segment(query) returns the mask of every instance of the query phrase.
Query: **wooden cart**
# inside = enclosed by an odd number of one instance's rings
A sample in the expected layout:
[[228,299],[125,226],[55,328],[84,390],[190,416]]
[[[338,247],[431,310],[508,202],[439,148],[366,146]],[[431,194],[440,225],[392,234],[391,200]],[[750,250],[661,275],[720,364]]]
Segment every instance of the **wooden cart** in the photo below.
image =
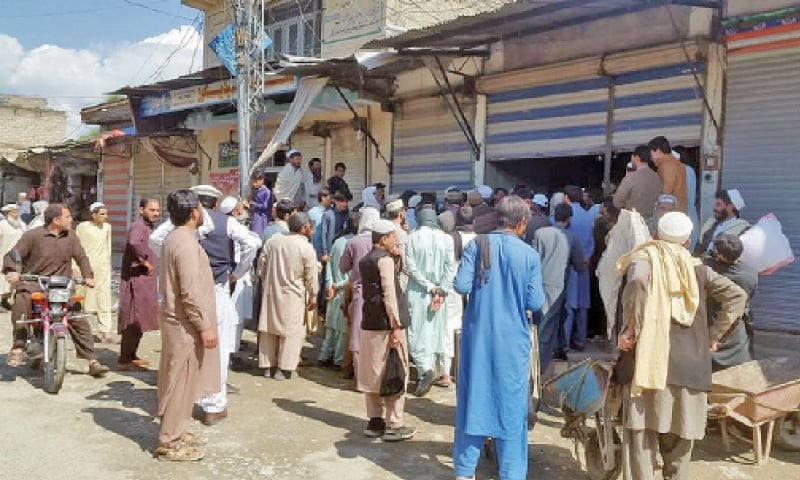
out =
[[[708,394],[709,410],[709,417],[719,419],[721,426],[722,440],[726,450],[730,450],[730,437],[734,436],[753,445],[756,464],[760,466],[769,460],[776,423],[784,422],[787,416],[794,418],[800,404],[800,358],[774,358],[747,362],[713,374],[712,379],[712,391]],[[752,429],[752,439],[747,439],[733,433],[728,427],[731,419]],[[761,431],[766,425],[766,437]]]

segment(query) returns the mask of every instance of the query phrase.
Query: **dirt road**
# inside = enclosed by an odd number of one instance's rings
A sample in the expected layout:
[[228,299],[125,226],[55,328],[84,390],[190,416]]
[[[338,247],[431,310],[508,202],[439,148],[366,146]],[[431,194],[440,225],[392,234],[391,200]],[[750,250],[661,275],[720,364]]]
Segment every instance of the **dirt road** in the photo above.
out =
[[[25,368],[11,369],[5,366],[5,354],[11,345],[7,314],[0,315],[0,436],[2,443],[0,458],[0,478],[108,480],[143,480],[169,478],[176,480],[295,479],[374,480],[393,479],[418,480],[454,478],[451,456],[455,392],[435,389],[427,399],[410,398],[407,405],[408,420],[419,429],[414,440],[395,445],[365,438],[361,432],[365,425],[363,398],[333,371],[314,368],[301,369],[301,379],[279,382],[247,373],[232,373],[231,381],[242,389],[240,394],[230,396],[229,419],[209,429],[194,421],[191,429],[209,437],[205,460],[192,464],[173,464],[155,461],[150,453],[155,444],[159,425],[153,415],[156,405],[156,371],[126,374],[113,372],[100,381],[86,375],[87,366],[70,352],[70,370],[63,389],[56,397],[40,390],[40,379]],[[717,434],[697,445],[691,478],[707,480],[800,479],[800,455],[776,451],[773,460],[761,469],[751,466],[752,454],[744,444],[735,444],[735,452],[724,454]],[[562,421],[556,409],[548,406],[530,437],[530,478],[550,480],[586,478],[574,457],[572,443],[558,436]],[[157,364],[160,341],[157,334],[147,334],[143,343],[142,355]],[[100,346],[101,361],[114,367],[116,352]],[[482,480],[494,477],[489,467],[483,464],[476,477]]]

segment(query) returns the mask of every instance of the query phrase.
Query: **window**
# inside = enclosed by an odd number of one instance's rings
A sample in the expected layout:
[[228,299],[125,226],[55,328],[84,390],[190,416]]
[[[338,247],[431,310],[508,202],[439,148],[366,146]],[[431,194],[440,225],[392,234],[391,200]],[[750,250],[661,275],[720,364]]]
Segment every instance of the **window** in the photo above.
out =
[[267,51],[267,59],[275,62],[278,58],[277,53],[301,56],[318,56],[320,52],[321,20],[321,8],[319,0],[292,0],[269,8],[266,12],[265,24],[267,33],[273,41],[272,47]]

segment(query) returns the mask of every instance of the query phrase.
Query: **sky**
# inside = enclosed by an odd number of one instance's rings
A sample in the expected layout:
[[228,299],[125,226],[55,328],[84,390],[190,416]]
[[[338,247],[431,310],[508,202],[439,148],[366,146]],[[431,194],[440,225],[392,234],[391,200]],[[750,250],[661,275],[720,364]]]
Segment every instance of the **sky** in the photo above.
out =
[[2,0],[0,12],[0,93],[38,96],[47,98],[49,107],[68,111],[68,120],[64,138],[76,138],[90,129],[80,124],[80,108],[103,102],[106,93],[128,85],[141,85],[175,77],[202,69],[202,16],[200,11],[183,6],[179,0]]

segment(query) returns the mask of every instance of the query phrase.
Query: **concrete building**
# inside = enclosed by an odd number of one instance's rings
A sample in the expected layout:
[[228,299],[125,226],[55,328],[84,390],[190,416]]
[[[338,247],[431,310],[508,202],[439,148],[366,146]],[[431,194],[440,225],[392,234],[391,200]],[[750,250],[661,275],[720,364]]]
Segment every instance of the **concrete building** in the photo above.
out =
[[17,192],[30,193],[40,186],[42,179],[40,172],[34,170],[24,161],[17,163],[21,153],[31,148],[60,143],[66,134],[66,112],[48,108],[46,99],[42,98],[0,94],[0,160],[0,169],[2,176],[0,199],[3,204],[17,200]]

